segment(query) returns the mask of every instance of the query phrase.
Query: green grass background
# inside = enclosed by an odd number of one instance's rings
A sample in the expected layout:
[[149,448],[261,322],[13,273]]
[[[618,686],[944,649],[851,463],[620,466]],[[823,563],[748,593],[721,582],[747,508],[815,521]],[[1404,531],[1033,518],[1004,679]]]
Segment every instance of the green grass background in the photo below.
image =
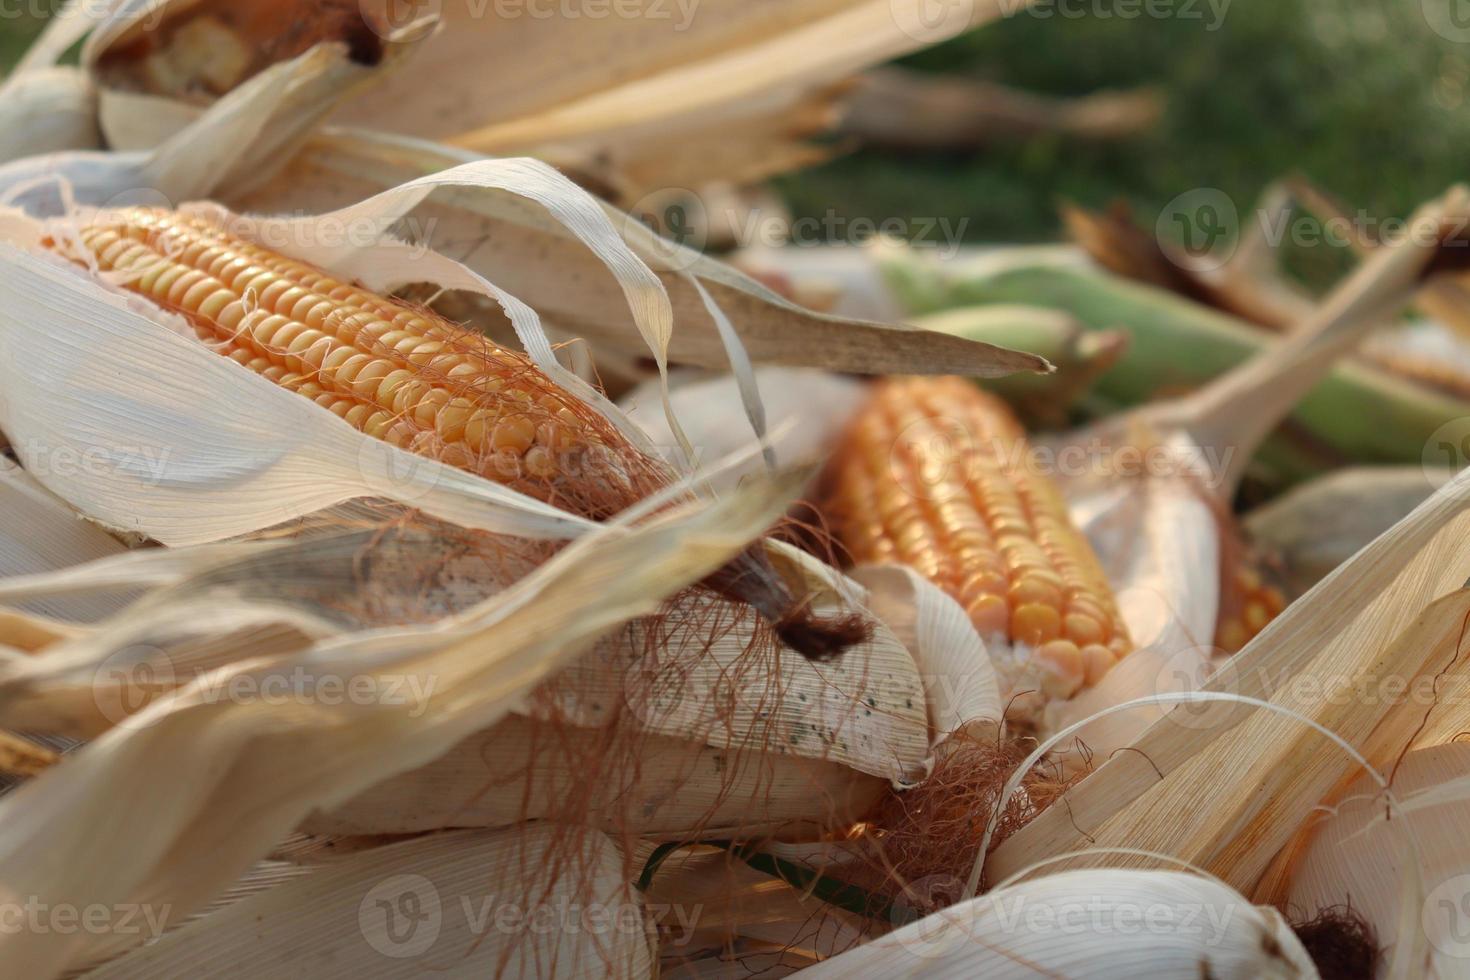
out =
[[[1403,216],[1415,204],[1470,173],[1470,46],[1437,35],[1425,14],[1459,3],[1461,19],[1470,27],[1470,0],[1230,0],[1219,23],[1202,0],[1185,12],[1187,0],[1155,0],[1175,15],[1124,17],[1134,0],[1046,0],[1051,17],[1022,12],[906,61],[922,70],[964,73],[1049,94],[1074,95],[1109,88],[1155,85],[1165,90],[1169,105],[1161,127],[1139,138],[1104,144],[1047,138],[965,154],[896,155],[867,149],[778,182],[799,216],[858,218],[967,218],[966,238],[973,241],[1043,240],[1057,235],[1056,203],[1063,198],[1098,207],[1118,197],[1131,202],[1148,225],[1170,199],[1195,187],[1219,187],[1244,210],[1268,181],[1287,172],[1300,172],[1374,216]],[[0,17],[0,63],[11,64],[40,27],[35,18]]]

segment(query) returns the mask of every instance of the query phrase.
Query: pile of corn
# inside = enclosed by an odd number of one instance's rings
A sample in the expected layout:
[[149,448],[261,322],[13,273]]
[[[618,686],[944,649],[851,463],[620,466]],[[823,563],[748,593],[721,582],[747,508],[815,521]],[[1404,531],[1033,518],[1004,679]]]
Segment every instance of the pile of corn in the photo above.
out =
[[[1470,873],[1457,839],[1425,813],[1466,819],[1463,703],[1439,695],[1466,681],[1466,478],[1380,524],[1318,584],[1278,585],[1271,540],[1248,541],[1233,517],[1244,462],[1205,480],[1175,471],[1065,473],[1046,449],[1090,442],[1175,463],[1197,449],[1255,452],[1293,404],[1224,417],[1150,388],[1148,404],[1083,431],[1065,427],[1078,395],[1118,396],[1127,374],[1159,375],[1119,338],[1078,345],[1078,330],[1171,329],[1149,302],[1094,276],[1073,322],[1001,305],[978,316],[999,334],[818,315],[777,300],[739,272],[669,245],[598,199],[679,175],[724,188],[817,152],[801,142],[845,89],[848,70],[922,45],[923,5],[859,1],[732,6],[671,53],[646,19],[552,29],[535,18],[488,18],[461,0],[406,14],[401,3],[169,2],[150,21],[136,3],[59,17],[0,104],[0,120],[63,100],[70,115],[0,156],[0,824],[0,893],[50,908],[163,909],[152,933],[0,927],[0,961],[13,976],[562,976],[851,975],[1263,977],[1454,975],[1453,884]],[[1216,354],[1182,366],[1203,392],[1395,396],[1311,353],[1353,340],[1436,272],[1436,239],[1379,246],[1276,350],[1185,317],[1188,338],[1219,335]],[[967,279],[962,264],[922,273],[939,305],[1043,296],[1078,270],[1014,264]],[[1427,698],[1326,696],[1388,678],[1429,685]],[[1437,230],[1470,213],[1470,193],[1425,205]],[[1427,396],[1390,428],[1450,423]],[[1052,383],[1036,346],[1077,357]],[[388,71],[417,50],[441,75]],[[1157,926],[1142,937],[1108,927],[1138,912]],[[49,65],[86,34],[80,68]],[[870,267],[860,295],[886,292]],[[718,372],[692,382],[671,364]],[[996,13],[981,4],[954,31]],[[333,240],[365,225],[371,241]]]

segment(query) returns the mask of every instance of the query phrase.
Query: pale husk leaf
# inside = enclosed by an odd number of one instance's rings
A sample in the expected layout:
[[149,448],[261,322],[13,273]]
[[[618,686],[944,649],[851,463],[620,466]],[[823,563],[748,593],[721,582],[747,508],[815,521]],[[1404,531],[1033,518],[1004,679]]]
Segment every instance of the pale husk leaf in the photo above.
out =
[[[587,832],[573,861],[557,853],[555,827],[543,824],[495,832],[462,832],[423,837],[360,852],[308,874],[297,874],[217,910],[84,975],[89,980],[120,980],[166,976],[256,977],[270,974],[303,973],[322,978],[391,978],[423,970],[445,977],[534,976],[645,978],[651,976],[653,936],[636,896],[624,881],[623,858],[610,839]],[[559,927],[516,930],[506,910],[527,914],[548,909]],[[592,908],[598,918],[582,917]]]
[[[1302,831],[1310,837],[1291,861],[1289,878],[1279,883],[1274,899],[1305,919],[1327,908],[1349,907],[1373,927],[1377,942],[1384,948],[1381,964],[1393,962],[1406,905],[1419,942],[1427,937],[1425,975],[1444,979],[1463,973],[1464,941],[1453,929],[1470,878],[1470,843],[1463,831],[1470,816],[1463,782],[1470,767],[1470,745],[1449,743],[1412,750],[1397,763],[1392,774],[1398,812],[1390,820],[1381,789],[1370,780],[1359,778],[1333,804],[1307,816]],[[1404,864],[1419,862],[1424,892],[1403,894]],[[1412,835],[1419,854],[1407,852],[1405,835]]]
[[[0,802],[7,834],[0,846],[0,876],[16,894],[45,896],[51,903],[155,902],[185,915],[241,873],[310,811],[340,803],[385,777],[424,764],[511,710],[528,692],[609,628],[655,609],[663,596],[707,575],[763,530],[789,501],[790,483],[751,485],[719,506],[683,509],[636,532],[615,527],[571,545],[509,590],[436,627],[381,630],[312,650],[309,678],[412,676],[429,696],[364,704],[299,697],[279,704],[256,698],[211,699],[203,682],[152,706]],[[26,976],[49,976],[112,951],[107,937],[19,933],[0,938],[6,964]],[[257,663],[231,668],[217,677],[270,677],[271,668]],[[122,795],[147,797],[149,808],[117,808]],[[77,857],[61,866],[45,856],[59,853]]]
[[[1102,869],[1051,874],[1006,887],[936,913],[798,974],[808,978],[920,974],[933,977],[1029,978],[1042,975],[1128,980],[1142,976],[1164,980],[1287,978],[1316,978],[1312,962],[1281,916],[1272,909],[1255,907],[1234,891],[1210,879],[1179,872]],[[1129,920],[1141,924],[1141,936],[1122,923]]]
[[1464,596],[1455,595],[1425,609],[1436,597],[1455,592],[1470,574],[1470,560],[1462,549],[1470,474],[1462,474],[1416,512],[1354,557],[1292,606],[1208,681],[1204,690],[1268,700],[1287,714],[1256,710],[1228,701],[1178,707],[1068,793],[1063,801],[997,848],[986,868],[999,876],[1047,855],[1075,849],[1084,840],[1102,846],[1129,846],[1173,855],[1216,872],[1235,886],[1250,889],[1278,849],[1294,834],[1297,816],[1325,797],[1356,765],[1346,755],[1326,750],[1320,738],[1297,719],[1307,718],[1337,733],[1378,764],[1386,764],[1411,743],[1429,711],[1395,711],[1397,702],[1387,697],[1323,696],[1361,681],[1374,685],[1396,678],[1407,684],[1455,664]]
[[[8,458],[0,458],[0,580],[20,576],[38,576],[90,562],[125,554],[124,544],[83,518]],[[72,620],[93,621],[120,609],[123,603],[115,597],[79,596],[59,596],[51,594],[24,603],[23,597],[11,596],[0,600],[11,606],[20,598],[19,611]]]
[[0,164],[21,158],[70,150],[92,150],[100,147],[102,139],[96,118],[96,96],[89,78],[78,69],[70,67],[50,67],[13,75],[0,84],[0,132],[6,133],[6,140],[0,151]]

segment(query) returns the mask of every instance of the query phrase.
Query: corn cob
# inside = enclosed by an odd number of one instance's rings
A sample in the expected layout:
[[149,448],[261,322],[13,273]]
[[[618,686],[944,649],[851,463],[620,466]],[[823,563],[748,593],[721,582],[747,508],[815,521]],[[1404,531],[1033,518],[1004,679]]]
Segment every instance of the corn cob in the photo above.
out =
[[[429,311],[386,298],[235,236],[203,217],[148,209],[127,209],[108,213],[49,246],[184,318],[202,344],[278,385],[307,397],[368,435],[477,474],[588,517],[605,518],[671,484],[672,474],[661,462],[639,451],[597,411],[561,389],[524,354],[510,351]],[[805,655],[819,658],[833,655],[865,635],[865,623],[854,617],[819,622],[797,601],[756,544],[704,583],[722,594],[749,603],[774,624],[781,639]]]
[[1102,569],[1088,542],[1071,523],[1059,490],[1032,460],[1023,429],[1002,401],[960,378],[903,378],[880,381],[866,407],[856,416],[823,482],[821,510],[833,534],[854,562],[896,562],[909,565],[957,599],[986,640],[1015,652],[1034,651],[1034,665],[1017,656],[1000,665],[1014,685],[1035,676],[1049,697],[1068,697],[1098,681],[1131,646]]

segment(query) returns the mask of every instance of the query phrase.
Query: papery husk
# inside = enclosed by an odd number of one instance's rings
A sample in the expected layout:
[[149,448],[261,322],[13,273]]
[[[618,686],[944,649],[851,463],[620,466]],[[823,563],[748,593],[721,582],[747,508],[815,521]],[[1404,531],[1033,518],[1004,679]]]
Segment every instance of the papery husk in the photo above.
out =
[[746,748],[717,748],[692,740],[637,731],[612,733],[601,729],[563,729],[517,716],[467,739],[430,764],[395,777],[305,821],[301,829],[318,834],[398,834],[452,827],[507,827],[529,818],[582,819],[614,835],[636,834],[655,840],[809,838],[850,825],[868,811],[888,787],[888,781],[834,760],[763,750],[756,743]]
[[[872,637],[832,664],[816,664],[775,646],[752,615],[726,600],[693,592],[680,595],[653,621],[633,624],[599,642],[594,651],[552,679],[515,717],[465,740],[442,758],[379,785],[309,824],[316,831],[342,833],[406,833],[446,826],[501,826],[536,817],[588,822],[618,832],[686,838],[742,833],[803,832],[852,822],[892,782],[910,782],[922,774],[929,743],[924,687],[906,648],[879,622]],[[401,622],[431,622],[468,607],[527,572],[532,557],[450,528],[418,530],[390,525],[305,539],[160,550],[27,579],[0,581],[0,601],[69,590],[106,592],[115,583],[153,580],[157,587],[128,611],[84,635],[49,645],[42,654],[0,669],[0,719],[19,727],[89,738],[130,720],[151,701],[222,668],[268,654],[286,674],[313,642],[350,642],[359,631]],[[836,588],[851,597],[856,588],[798,551],[773,552],[777,567],[805,576],[802,586],[825,607]]]
[[[125,553],[124,543],[88,522],[8,458],[0,457],[0,578],[41,574]],[[22,603],[14,607],[19,612],[83,622],[94,621],[121,608],[124,602],[116,597],[50,597]],[[0,642],[7,642],[0,633]]]
[[1285,921],[1273,908],[1252,906],[1244,897],[1215,881],[1189,873],[1110,869],[1049,874],[1008,886],[934,914],[797,974],[809,978],[921,974],[939,977],[1031,978],[1037,975],[1194,980],[1198,978],[1316,978],[1316,969]]
[[[787,2],[778,10],[731,0],[707,0],[686,10],[676,4],[630,17],[582,18],[489,15],[470,0],[451,0],[434,6],[444,25],[424,53],[423,67],[435,73],[434,86],[406,76],[340,113],[341,121],[396,133],[459,143],[480,153],[530,153],[562,161],[595,162],[598,179],[636,189],[678,186],[687,180],[766,176],[775,162],[792,163],[813,152],[803,146],[804,128],[791,128],[790,115],[826,114],[839,91],[832,84],[854,71],[901,55],[999,16],[1005,5],[989,2],[946,12],[937,20],[917,3],[859,0]],[[180,2],[114,16],[92,34],[82,61],[101,80],[103,124],[113,145],[150,146],[194,109],[176,94],[150,95],[146,76],[126,77],[139,39],[210,10],[210,5]],[[328,38],[347,32],[365,42],[403,16],[400,8],[375,0],[297,21],[294,33],[281,22],[275,42],[288,44],[325,29]],[[740,141],[773,150],[762,162],[750,154],[734,167],[720,149],[733,131],[744,135]],[[663,164],[658,148],[684,137],[680,158],[710,157],[710,170]],[[245,6],[269,38],[270,1]],[[272,56],[255,42],[245,43],[249,71]],[[224,8],[240,18],[240,4]]]
[[[309,662],[309,677],[410,676],[435,680],[431,700],[365,704],[328,703],[312,696],[278,703],[255,699],[212,700],[201,684],[153,704],[127,725],[112,730],[46,774],[0,800],[7,835],[0,849],[0,876],[16,894],[40,896],[51,904],[154,902],[184,916],[241,873],[313,809],[332,807],[388,776],[424,764],[508,712],[531,690],[616,624],[653,611],[664,596],[706,576],[762,531],[789,501],[790,480],[758,486],[752,481],[721,505],[684,507],[637,531],[615,527],[571,545],[505,592],[437,626],[380,630],[317,645]],[[7,966],[27,976],[50,976],[116,950],[128,937],[68,936],[24,932],[0,938]],[[110,855],[106,861],[70,861],[60,866],[43,855],[100,849]],[[221,671],[213,678],[270,676],[272,668],[257,661]],[[147,809],[116,807],[123,789],[154,801]]]
[[[1429,731],[1463,722],[1463,708],[1433,708],[1434,699],[1403,692],[1432,690],[1435,677],[1451,693],[1462,683],[1464,620],[1470,613],[1470,595],[1456,591],[1470,573],[1462,546],[1470,474],[1462,475],[1296,602],[1208,681],[1204,688],[1228,700],[1181,705],[1067,793],[1062,802],[1000,846],[986,867],[993,877],[1082,845],[1121,846],[1168,854],[1212,870],[1234,886],[1249,891],[1310,809],[1359,771],[1359,757],[1383,769]],[[1306,720],[1333,732],[1343,741],[1334,749]],[[1240,697],[1263,699],[1280,708],[1270,712],[1239,701]],[[1357,745],[1361,757],[1338,749]]]
[[[732,488],[745,476],[770,466],[812,462],[823,457],[851,413],[861,404],[866,390],[860,381],[817,369],[764,366],[754,369],[753,376],[764,410],[764,428],[771,436],[766,452],[720,474],[711,484],[717,491]],[[672,409],[700,461],[722,459],[747,449],[756,435],[751,425],[732,419],[732,407],[740,403],[740,381],[732,375],[690,375],[673,378]],[[657,446],[675,446],[675,437],[662,411],[660,386],[651,379],[620,399],[620,405]]]
[[1287,585],[1296,595],[1306,591],[1348,558],[1406,516],[1453,476],[1454,470],[1441,467],[1404,467],[1354,467],[1318,478],[1246,514],[1241,523],[1252,541],[1281,564]]
[[155,205],[200,198],[223,186],[242,191],[271,176],[334,105],[396,66],[423,38],[430,24],[417,22],[387,38],[382,59],[371,68],[353,62],[343,44],[321,45],[260,74],[168,138],[151,148],[108,153],[72,151],[19,159],[0,165],[0,202],[22,207],[34,214],[56,215],[77,204],[101,206],[140,202]]
[[314,976],[385,978],[423,971],[455,976],[649,977],[653,971],[653,929],[636,894],[626,883],[625,860],[612,841],[597,833],[582,834],[572,854],[558,837],[567,831],[545,824],[505,831],[451,833],[418,838],[363,851],[306,874],[290,874],[99,967],[82,974],[90,980],[184,976],[239,977],[304,972]]
[[101,148],[102,138],[96,116],[96,95],[89,77],[75,67],[50,67],[11,75],[0,86],[0,131],[6,134],[4,145],[0,147],[0,165],[15,159],[68,150],[88,150]]
[[[1470,854],[1464,830],[1468,813],[1464,779],[1470,771],[1470,747],[1460,742],[1415,748],[1394,762],[1390,773],[1396,805],[1391,811],[1381,788],[1370,778],[1360,777],[1329,805],[1303,815],[1301,836],[1278,866],[1280,874],[1266,877],[1257,889],[1259,897],[1304,918],[1329,908],[1349,908],[1369,923],[1383,951],[1380,963],[1391,963],[1401,927],[1407,922],[1403,903],[1408,902],[1414,929],[1427,936],[1425,976],[1447,978],[1463,973],[1464,939],[1453,927],[1466,891]],[[1405,863],[1417,863],[1422,871],[1423,895],[1404,895]],[[1409,853],[1404,841],[1411,834],[1419,853]]]

